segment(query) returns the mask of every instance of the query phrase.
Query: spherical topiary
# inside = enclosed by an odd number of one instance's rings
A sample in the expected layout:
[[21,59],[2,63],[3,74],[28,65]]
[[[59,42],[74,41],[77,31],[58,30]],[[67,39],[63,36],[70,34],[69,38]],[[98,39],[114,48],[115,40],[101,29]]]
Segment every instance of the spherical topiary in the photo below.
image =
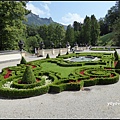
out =
[[31,68],[31,66],[26,66],[26,68],[22,78],[21,83],[25,84],[29,84],[37,82],[36,81],[36,79]]
[[26,64],[27,62],[23,56],[22,57],[20,63],[21,64]]
[[49,53],[48,55],[47,53],[46,58],[50,58]]

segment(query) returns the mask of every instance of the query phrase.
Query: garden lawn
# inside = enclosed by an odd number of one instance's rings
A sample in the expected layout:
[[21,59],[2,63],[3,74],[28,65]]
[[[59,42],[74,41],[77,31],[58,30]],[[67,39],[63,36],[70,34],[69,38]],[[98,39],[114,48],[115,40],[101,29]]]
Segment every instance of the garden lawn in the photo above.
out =
[[68,77],[69,74],[74,70],[78,68],[79,68],[79,66],[77,67],[78,66],[74,67],[63,67],[58,65],[54,63],[45,62],[41,64],[42,69],[40,70],[47,71],[51,71],[60,73],[63,77]]

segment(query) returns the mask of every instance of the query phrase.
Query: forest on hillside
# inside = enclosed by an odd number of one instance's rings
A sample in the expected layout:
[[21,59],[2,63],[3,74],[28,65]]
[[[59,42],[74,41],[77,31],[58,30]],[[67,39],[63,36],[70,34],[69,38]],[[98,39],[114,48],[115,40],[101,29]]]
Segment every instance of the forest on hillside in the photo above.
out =
[[0,1],[0,50],[19,50],[18,43],[22,39],[24,43],[24,49],[28,52],[34,52],[34,49],[40,47],[40,43],[42,42],[44,43],[44,47],[45,49],[52,48],[54,43],[54,48],[65,47],[68,41],[72,47],[73,47],[76,42],[79,46],[93,45],[91,46],[94,46],[99,45],[100,37],[105,35],[112,32],[113,36],[111,46],[115,45],[120,46],[120,1],[116,1],[116,4],[110,8],[104,18],[99,18],[101,19],[97,20],[94,14],[90,16],[86,16],[83,23],[76,21],[73,22],[73,25],[68,25],[66,31],[63,26],[59,24],[54,24],[38,26],[32,25],[28,25],[22,22],[28,20],[24,17],[31,12],[32,11],[30,11],[26,9],[26,4],[29,2],[23,1]]

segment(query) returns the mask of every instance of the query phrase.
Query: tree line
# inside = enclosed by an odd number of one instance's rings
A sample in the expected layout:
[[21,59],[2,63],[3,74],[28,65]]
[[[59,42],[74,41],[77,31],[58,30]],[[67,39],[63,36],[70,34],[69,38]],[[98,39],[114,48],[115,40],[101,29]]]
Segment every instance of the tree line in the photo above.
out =
[[120,38],[120,0],[117,0],[115,4],[115,5],[110,8],[105,16],[106,17],[101,18],[98,20],[100,25],[100,36],[102,36],[109,33],[113,32],[113,39],[112,43],[114,43],[111,45],[120,46],[120,40],[119,42]]
[[27,2],[25,1],[0,1],[0,50],[18,50],[18,44],[19,40],[23,40],[24,42],[24,49],[29,52],[34,52],[34,49],[40,47],[40,43],[43,42],[44,44],[44,48],[52,48],[54,42],[54,48],[65,47],[66,47],[67,42],[69,42],[72,48],[76,42],[79,46],[93,45],[91,46],[96,46],[98,42],[100,37],[101,36],[110,32],[114,32],[115,34],[115,38],[114,36],[115,42],[116,44],[120,44],[119,40],[120,26],[118,23],[120,23],[119,13],[120,3],[119,1],[117,1],[115,6],[113,6],[109,11],[108,9],[108,14],[104,17],[106,18],[100,18],[98,21],[95,17],[93,13],[90,17],[86,15],[86,16],[83,23],[76,21],[73,22],[73,25],[68,25],[66,30],[65,31],[64,26],[55,23],[48,25],[39,26],[31,25],[27,25],[22,22],[26,20],[24,16],[28,14],[32,11],[27,10],[26,7]]

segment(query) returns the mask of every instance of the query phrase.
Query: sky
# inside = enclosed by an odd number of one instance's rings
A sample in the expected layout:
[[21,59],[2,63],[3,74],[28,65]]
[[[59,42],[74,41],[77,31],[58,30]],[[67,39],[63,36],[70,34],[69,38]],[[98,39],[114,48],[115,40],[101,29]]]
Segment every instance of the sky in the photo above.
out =
[[92,17],[90,16],[94,14],[94,15],[98,21],[100,18],[104,18],[106,14],[107,14],[111,7],[115,6],[116,1],[29,1],[27,4],[27,9],[33,11],[31,12],[39,16],[41,18],[49,18],[51,17],[54,22],[60,23],[64,25],[69,25],[69,24],[73,25],[74,20],[75,21],[83,23],[84,20],[86,16]]

